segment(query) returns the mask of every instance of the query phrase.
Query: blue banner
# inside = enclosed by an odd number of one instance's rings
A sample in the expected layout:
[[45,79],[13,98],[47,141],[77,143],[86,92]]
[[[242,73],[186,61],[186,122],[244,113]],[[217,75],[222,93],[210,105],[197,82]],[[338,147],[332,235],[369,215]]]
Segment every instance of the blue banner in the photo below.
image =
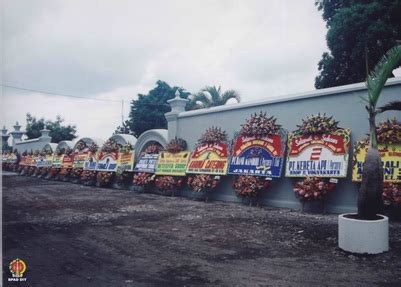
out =
[[134,169],[135,172],[140,172],[155,173],[155,171],[157,163],[158,158],[158,154],[145,154],[141,156]]
[[283,150],[282,140],[279,135],[270,135],[263,138],[247,137],[239,136],[236,140],[230,162],[228,173],[236,175],[250,175],[272,177],[280,177],[283,164]]

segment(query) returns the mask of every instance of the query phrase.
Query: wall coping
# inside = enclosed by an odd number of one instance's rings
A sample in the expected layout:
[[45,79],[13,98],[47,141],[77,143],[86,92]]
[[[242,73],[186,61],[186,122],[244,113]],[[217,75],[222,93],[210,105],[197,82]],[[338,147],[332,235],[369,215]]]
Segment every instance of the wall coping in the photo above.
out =
[[[365,82],[361,82],[363,83],[358,83],[322,89],[304,92],[278,96],[274,97],[264,100],[255,100],[237,104],[232,104],[202,109],[190,111],[182,112],[178,114],[178,118],[182,118],[195,116],[204,114],[217,113],[217,112],[235,110],[244,108],[261,106],[269,104],[284,102],[310,98],[326,96],[341,93],[345,93],[354,92],[362,90],[367,90]],[[385,86],[401,85],[401,77],[396,77],[394,78],[388,79]]]
[[132,135],[126,134],[116,134],[112,136],[108,139],[113,139],[118,143],[122,144],[126,144],[128,143],[134,146],[136,144],[137,138]]
[[47,146],[50,147],[53,152],[55,151],[57,147],[57,143],[49,143],[45,144],[43,148],[42,149],[42,150],[46,148]]
[[16,145],[19,145],[27,143],[38,142],[40,141],[41,137],[37,137],[39,138],[30,139],[21,141],[15,142]]

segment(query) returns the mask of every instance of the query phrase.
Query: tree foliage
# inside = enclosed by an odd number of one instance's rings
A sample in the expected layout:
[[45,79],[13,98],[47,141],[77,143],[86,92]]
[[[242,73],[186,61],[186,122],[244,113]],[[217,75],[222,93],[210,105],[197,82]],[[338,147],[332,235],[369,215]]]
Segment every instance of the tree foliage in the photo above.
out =
[[187,107],[190,110],[203,108],[207,108],[216,106],[225,105],[230,99],[234,99],[238,102],[240,102],[240,97],[239,93],[234,90],[228,90],[222,93],[221,87],[211,86],[207,86],[197,93],[198,94],[193,95]]
[[174,98],[176,90],[179,90],[181,98],[188,98],[190,93],[179,87],[172,87],[164,81],[160,80],[156,82],[156,87],[148,92],[147,95],[139,94],[137,100],[133,100],[131,104],[131,109],[129,117],[129,127],[133,134],[137,137],[144,132],[151,129],[163,128],[163,129],[167,128],[167,121],[163,115],[171,110],[170,106],[167,104],[167,100]]
[[131,132],[129,124],[129,120],[126,120],[123,124],[117,127],[113,134],[113,135],[120,134],[131,134]]
[[368,73],[375,65],[386,51],[397,44],[397,40],[401,40],[401,0],[374,0],[370,1],[362,0],[325,0],[321,1],[316,1],[316,5],[323,13],[323,18],[326,23],[328,30],[326,38],[330,53],[324,52],[318,66],[319,74],[315,79],[315,86],[317,89],[348,84],[365,81]]
[[63,125],[64,120],[61,116],[57,116],[55,121],[50,120],[46,120],[43,118],[38,119],[29,113],[26,116],[26,135],[28,139],[37,138],[41,136],[41,130],[46,129],[50,130],[49,134],[52,143],[57,143],[63,140],[71,140],[76,138],[76,125]]

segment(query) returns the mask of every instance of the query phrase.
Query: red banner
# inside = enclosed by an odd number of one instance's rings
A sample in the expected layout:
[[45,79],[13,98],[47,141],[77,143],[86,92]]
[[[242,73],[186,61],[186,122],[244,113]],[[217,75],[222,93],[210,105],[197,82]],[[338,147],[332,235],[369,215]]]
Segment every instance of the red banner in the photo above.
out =
[[299,154],[306,148],[313,145],[313,146],[320,145],[324,146],[330,149],[333,154],[345,154],[347,145],[344,137],[340,135],[328,134],[321,135],[314,135],[297,137],[293,137],[290,144],[290,148],[289,155],[291,156],[295,156]]
[[63,168],[71,168],[73,167],[74,155],[64,155],[61,166]]
[[242,152],[250,147],[259,147],[266,150],[270,152],[273,157],[277,157],[281,156],[282,151],[281,142],[281,137],[278,135],[268,135],[268,136],[261,138],[250,137],[242,136],[238,137],[235,143],[233,155],[238,157]]

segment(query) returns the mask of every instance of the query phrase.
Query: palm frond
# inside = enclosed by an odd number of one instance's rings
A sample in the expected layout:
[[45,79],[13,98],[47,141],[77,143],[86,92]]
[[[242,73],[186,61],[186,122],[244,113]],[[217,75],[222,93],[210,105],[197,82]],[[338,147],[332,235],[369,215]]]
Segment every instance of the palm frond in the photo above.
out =
[[368,99],[364,96],[360,95],[359,97],[361,101],[365,102],[365,103],[369,104],[369,99]]
[[194,95],[193,96],[191,100],[192,103],[200,105],[199,104],[200,101],[203,105],[203,107],[210,107],[211,105],[211,101],[203,91],[201,91]]
[[203,92],[207,92],[211,97],[211,103],[214,103],[214,105],[219,105],[221,101],[220,89],[221,89],[219,85],[219,88],[216,88],[216,86],[206,86],[205,88],[200,91]]
[[222,104],[226,104],[228,100],[233,99],[234,99],[239,103],[241,101],[241,97],[240,97],[239,93],[234,90],[228,90],[223,93],[221,98]]
[[385,111],[394,110],[401,111],[401,101],[392,101],[394,102],[390,102],[385,105],[378,108],[377,111],[377,112],[381,113]]
[[394,69],[400,65],[401,59],[401,46],[399,45],[390,49],[381,59],[376,65],[373,71],[370,72],[367,80],[368,96],[369,102],[372,107],[376,107],[379,97],[384,86],[388,78],[391,74]]

